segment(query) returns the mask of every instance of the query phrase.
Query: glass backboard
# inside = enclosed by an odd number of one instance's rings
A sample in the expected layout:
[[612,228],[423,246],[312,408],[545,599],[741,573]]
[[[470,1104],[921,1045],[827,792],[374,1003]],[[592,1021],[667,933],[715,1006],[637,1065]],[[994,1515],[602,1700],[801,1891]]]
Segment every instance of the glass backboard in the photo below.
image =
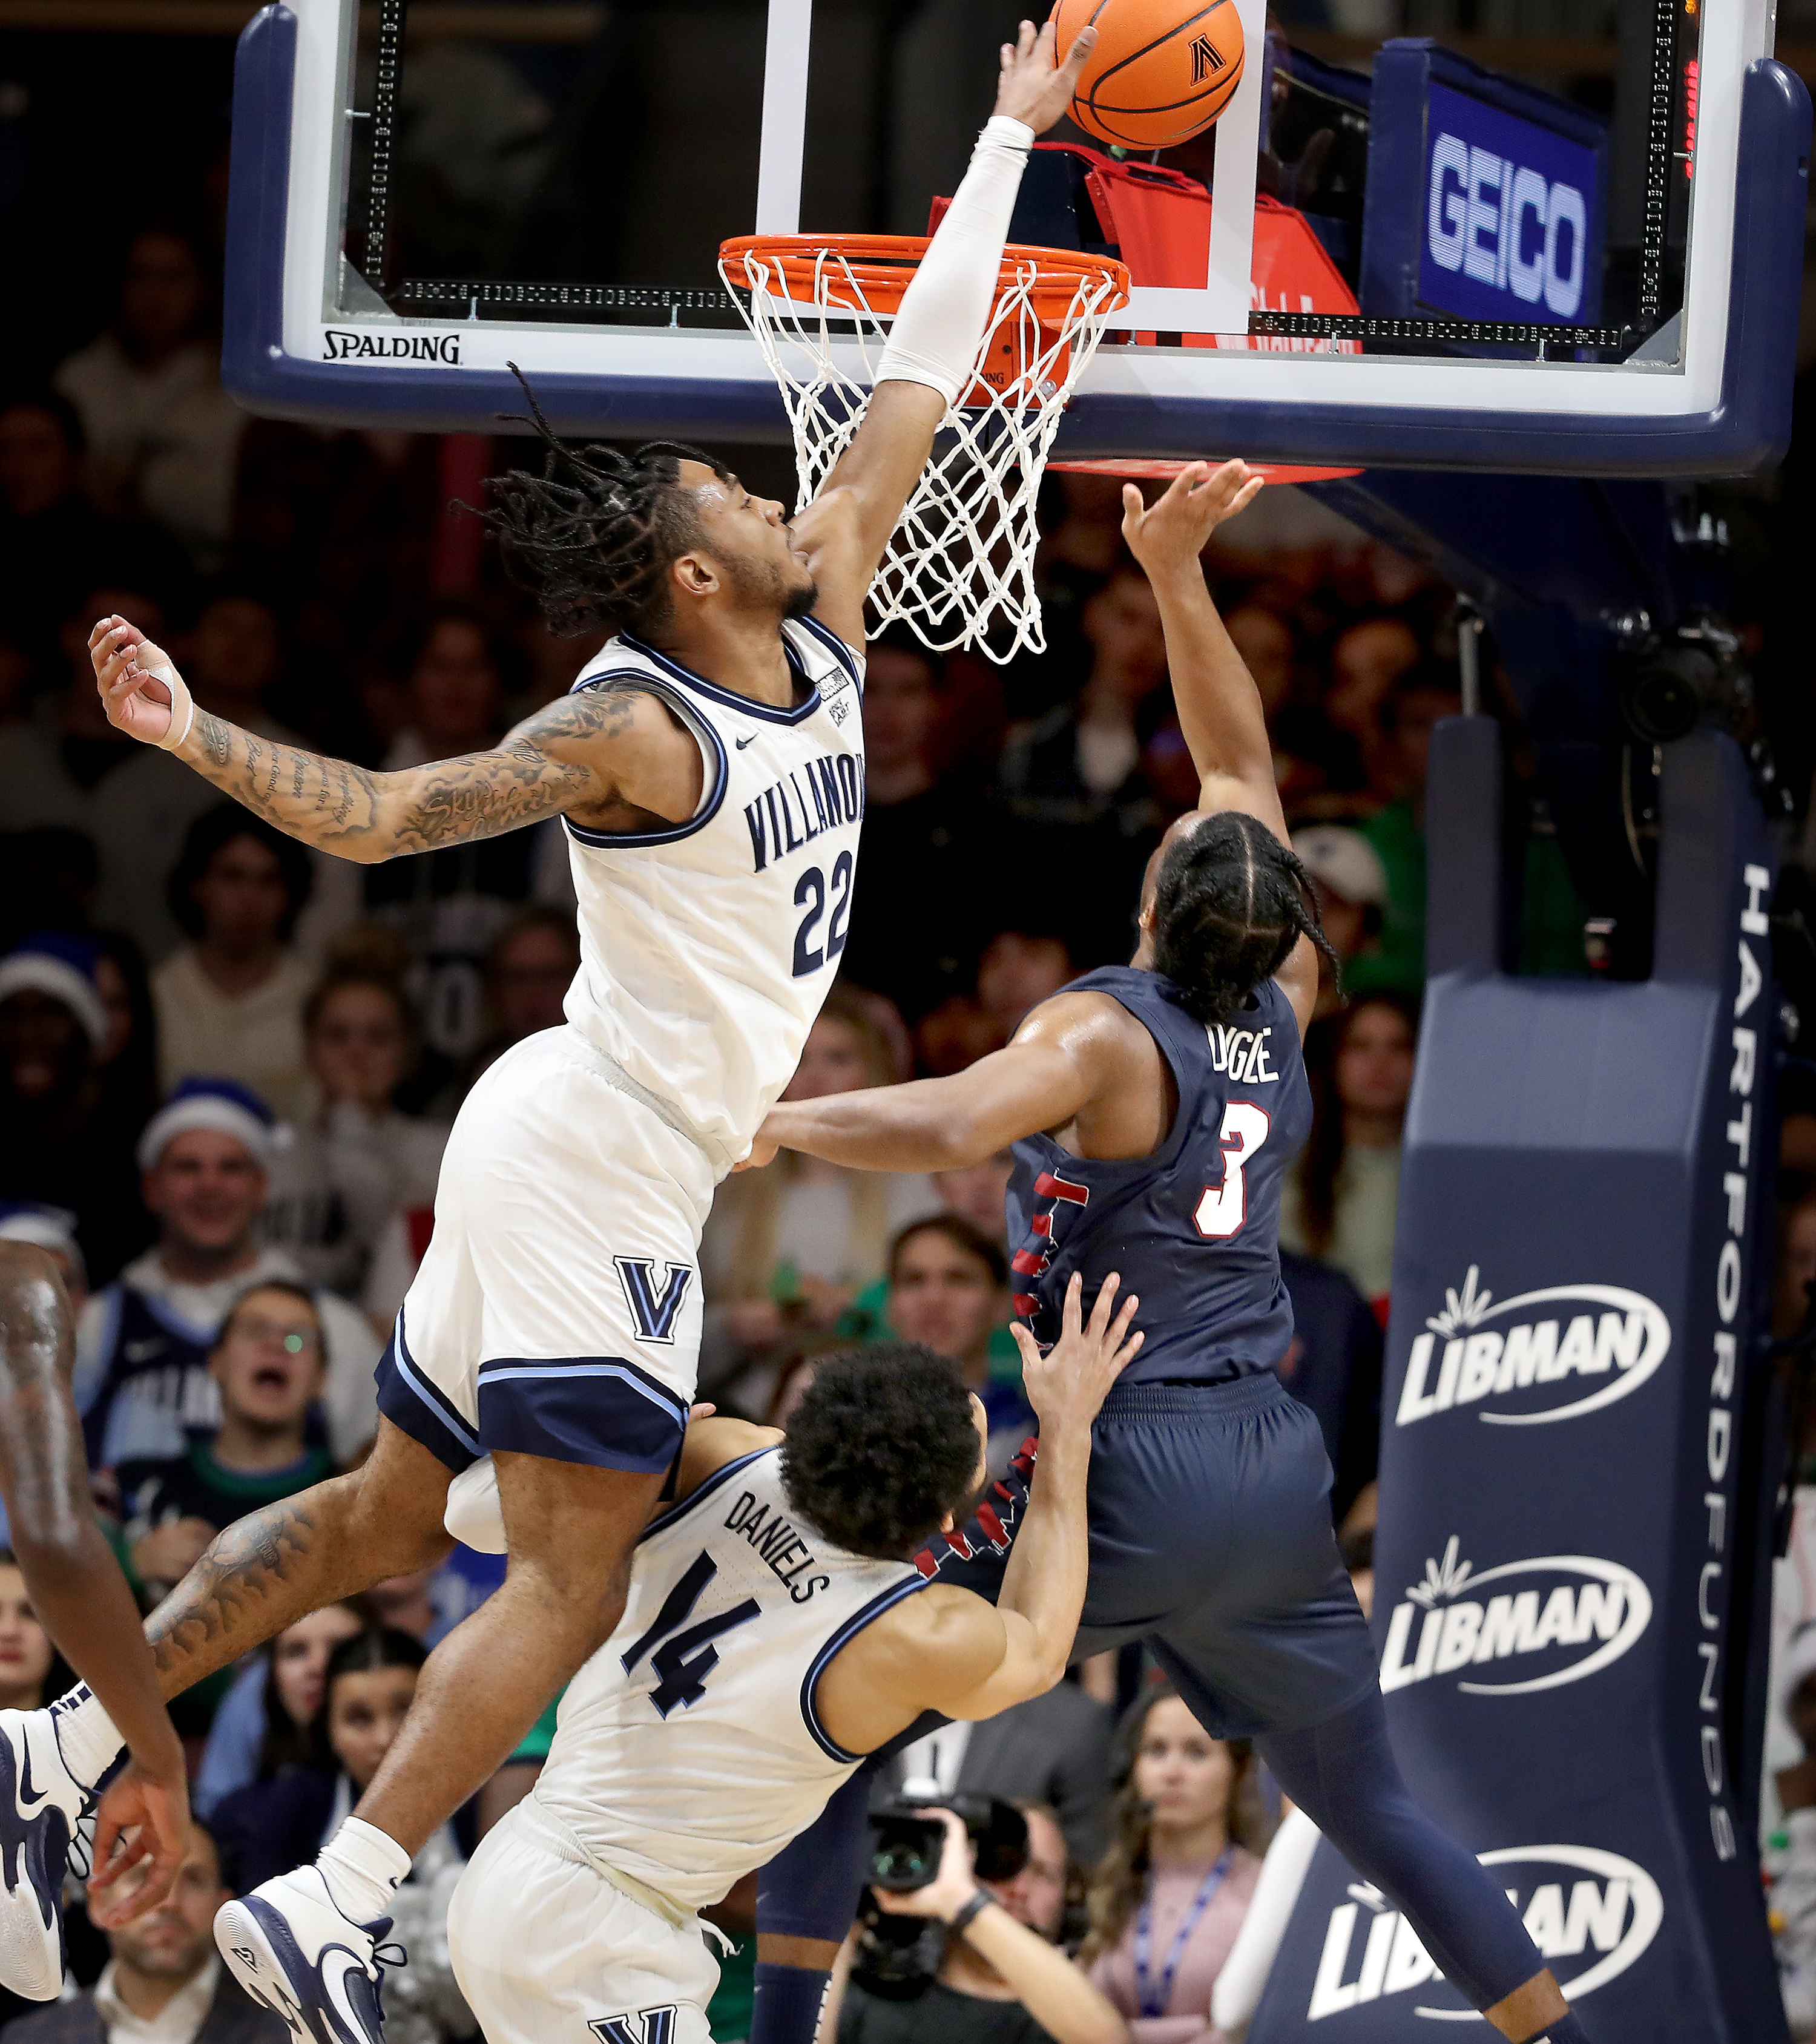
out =
[[[1135,288],[1061,424],[1056,459],[1241,453],[1261,460],[1580,473],[1743,473],[1774,459],[1787,435],[1808,179],[1809,99],[1796,76],[1772,61],[1768,0],[1345,0],[1310,28],[1269,21],[1264,0],[1238,0],[1249,52],[1241,87],[1213,130],[1157,157],[1117,158],[1064,123],[1030,166],[1012,238],[1121,253]],[[256,412],[330,421],[484,431],[520,404],[506,364],[517,362],[564,430],[760,440],[786,437],[782,405],[716,271],[719,243],[741,232],[919,232],[960,175],[1018,10],[990,0],[651,0],[609,6],[595,0],[293,0],[263,10],[245,32],[237,71],[225,371],[230,389]],[[1504,33],[1541,13],[1550,33]]]

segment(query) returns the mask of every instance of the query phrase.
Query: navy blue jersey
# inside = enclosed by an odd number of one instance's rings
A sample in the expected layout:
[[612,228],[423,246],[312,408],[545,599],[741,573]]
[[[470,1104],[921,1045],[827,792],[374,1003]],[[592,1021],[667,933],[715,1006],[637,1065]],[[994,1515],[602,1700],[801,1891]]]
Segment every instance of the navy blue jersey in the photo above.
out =
[[1104,1278],[1114,1270],[1141,1300],[1136,1321],[1146,1339],[1124,1381],[1219,1382],[1272,1368],[1285,1354],[1294,1331],[1291,1302],[1281,1275],[1276,1240],[1283,1176],[1309,1133],[1312,1112],[1295,1016],[1274,982],[1257,990],[1254,1006],[1229,1024],[1206,1026],[1189,1015],[1166,978],[1134,967],[1110,967],[1083,976],[1065,991],[1106,993],[1148,1029],[1172,1068],[1179,1095],[1175,1124],[1159,1151],[1141,1158],[1114,1161],[1076,1157],[1043,1134],[1018,1141],[1007,1203],[1017,1312],[1044,1347],[1058,1338],[1064,1289],[1074,1270],[1083,1272],[1087,1313]]

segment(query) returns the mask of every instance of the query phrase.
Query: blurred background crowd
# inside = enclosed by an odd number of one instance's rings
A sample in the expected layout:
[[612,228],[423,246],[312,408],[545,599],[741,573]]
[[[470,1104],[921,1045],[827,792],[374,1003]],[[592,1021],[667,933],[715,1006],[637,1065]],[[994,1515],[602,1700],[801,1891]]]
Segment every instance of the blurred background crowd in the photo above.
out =
[[[170,648],[202,705],[255,732],[388,768],[481,748],[566,688],[594,645],[552,640],[455,501],[522,455],[521,441],[314,429],[248,417],[219,386],[222,136],[204,121],[174,134],[141,211],[95,237],[80,279],[0,354],[0,1233],[50,1248],[79,1308],[77,1371],[99,1513],[148,1608],[228,1523],[360,1458],[375,1427],[371,1370],[429,1235],[440,1152],[465,1091],[504,1048],[560,1022],[578,950],[560,824],[366,868],[310,854],[105,723],[85,647],[95,619],[118,611]],[[1050,650],[1000,668],[888,632],[869,650],[864,859],[841,971],[790,1089],[795,1098],[960,1070],[1008,1039],[1030,1009],[1080,972],[1128,957],[1141,869],[1168,822],[1196,801],[1152,594],[1123,548],[1115,481],[1054,474],[1044,488],[1039,568]],[[1336,1472],[1335,1516],[1365,1596],[1401,1139],[1418,1040],[1423,963],[1425,781],[1432,726],[1460,708],[1454,593],[1299,490],[1278,489],[1216,536],[1206,569],[1267,709],[1285,807],[1339,957],[1306,1047],[1317,1121],[1289,1185],[1281,1239],[1298,1330],[1281,1375],[1319,1417]],[[830,2021],[843,2042],[1210,2044],[1238,2035],[1275,1932],[1245,1926],[1278,1812],[1246,1750],[1207,1739],[1133,1651],[1002,1720],[910,1753],[891,1782],[1010,1800],[1026,1819],[1026,1864],[995,1887],[1029,1942],[986,1961],[962,1938],[889,1946],[871,1917]],[[315,1615],[178,1705],[205,1821],[172,1903],[110,1944],[72,1919],[73,2002],[0,2011],[17,2044],[275,2044],[272,2025],[218,1977],[207,1927],[221,1895],[310,1859],[371,1777],[406,1712],[425,1651],[498,1582],[502,1562],[460,1550],[444,1567]],[[931,1178],[861,1174],[798,1158],[726,1182],[704,1242],[703,1398],[782,1426],[822,1354],[893,1333],[953,1356],[1011,1452],[1029,1427],[1009,1321],[1002,1158]],[[1798,450],[1778,475],[1724,497],[1764,727],[1801,796],[1816,746],[1787,603],[1816,500]],[[472,2033],[445,1961],[445,1896],[478,1835],[535,1781],[551,1719],[420,1858],[398,1911],[411,1967],[386,1982],[396,2044]],[[1785,1964],[1816,2022],[1815,1652],[1786,1665],[1781,1823],[1770,1846]],[[1586,974],[1582,909],[1522,760],[1513,697],[1491,671],[1489,707],[1506,724],[1527,840],[1522,970]],[[1816,1274],[1816,1115],[1786,1122],[1779,1327],[1795,1327]],[[55,1692],[64,1674],[0,1551],[0,1704],[25,1708]],[[741,1888],[719,1914],[733,1938],[714,2034],[736,2040],[748,2023],[751,1894]],[[1160,2008],[1130,1958],[1138,1909],[1161,1949],[1190,1931]],[[0,214],[21,213],[16,91],[0,80]],[[789,465],[771,448],[726,451],[754,489],[791,498]]]

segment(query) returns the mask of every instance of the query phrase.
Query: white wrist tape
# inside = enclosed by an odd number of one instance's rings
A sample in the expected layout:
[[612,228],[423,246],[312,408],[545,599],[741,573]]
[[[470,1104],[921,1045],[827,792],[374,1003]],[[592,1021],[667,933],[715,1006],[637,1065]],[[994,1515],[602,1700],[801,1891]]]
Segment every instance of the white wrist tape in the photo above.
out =
[[183,743],[194,723],[194,709],[191,695],[184,681],[161,649],[149,641],[142,641],[137,652],[138,664],[164,685],[171,694],[171,721],[165,736],[156,742],[160,749],[174,752]]
[[985,124],[964,179],[902,300],[876,373],[876,381],[904,380],[929,386],[952,404],[971,382],[979,346],[995,302],[1002,254],[1019,184],[1035,135],[1029,125],[998,114]]

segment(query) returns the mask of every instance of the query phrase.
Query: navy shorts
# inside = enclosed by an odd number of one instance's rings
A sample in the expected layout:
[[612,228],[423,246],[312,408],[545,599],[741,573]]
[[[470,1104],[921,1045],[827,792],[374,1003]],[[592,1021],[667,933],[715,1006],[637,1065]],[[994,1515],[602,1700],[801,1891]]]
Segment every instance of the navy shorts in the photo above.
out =
[[[1268,1373],[1212,1386],[1121,1385],[1112,1389],[1095,1427],[1089,1485],[1091,1571],[1075,1659],[1140,1640],[1147,1643],[1214,1737],[1247,1737],[1304,1728],[1344,1709],[1375,1687],[1378,1668],[1367,1624],[1338,1556],[1328,1506],[1332,1475],[1318,1420]],[[1020,1487],[1013,1470],[994,1493],[991,1506],[955,1544],[936,1541],[921,1569],[995,1600],[1018,1517]]]

